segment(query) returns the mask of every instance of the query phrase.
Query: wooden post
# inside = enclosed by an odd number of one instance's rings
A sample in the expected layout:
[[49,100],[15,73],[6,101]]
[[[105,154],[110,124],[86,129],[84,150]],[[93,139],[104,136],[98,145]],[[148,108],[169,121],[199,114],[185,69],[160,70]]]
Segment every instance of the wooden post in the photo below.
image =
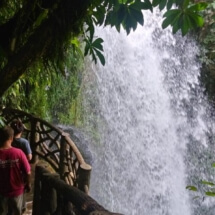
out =
[[66,152],[68,145],[66,143],[65,137],[69,135],[68,133],[62,133],[61,137],[60,148],[60,163],[59,170],[60,178],[64,180],[64,176],[66,171],[68,170],[68,166],[66,164]]
[[49,182],[49,178],[52,177],[59,179],[59,175],[58,174],[44,173],[42,174],[41,187],[42,185],[41,195],[41,215],[50,215],[54,213],[56,211],[57,207],[57,195],[56,190],[52,187],[50,186]]
[[81,164],[78,171],[79,175],[78,180],[78,188],[87,194],[89,193],[90,180],[91,168],[92,170],[91,166],[85,163],[84,163],[82,164]]
[[41,168],[40,166],[36,166],[35,169],[34,187],[33,204],[33,206],[32,215],[36,215],[40,214],[40,209],[41,197],[40,192],[41,194],[41,181],[40,183],[41,177],[40,179],[41,175]]

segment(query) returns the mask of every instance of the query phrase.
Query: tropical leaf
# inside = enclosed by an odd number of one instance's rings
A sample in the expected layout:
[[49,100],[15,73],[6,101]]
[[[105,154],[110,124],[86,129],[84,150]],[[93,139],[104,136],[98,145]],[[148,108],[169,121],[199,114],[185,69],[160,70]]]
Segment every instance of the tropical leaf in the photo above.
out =
[[175,15],[176,17],[176,15],[181,13],[181,10],[179,9],[170,9],[172,10],[168,10],[168,11],[164,13],[163,17],[167,17],[173,15]]
[[215,186],[215,184],[212,182],[202,180],[201,183],[206,185]]
[[100,5],[95,9],[97,10],[93,10],[93,16],[95,16],[96,20],[95,22],[96,24],[101,26],[104,22],[106,13],[106,8],[104,7],[106,6]]
[[182,17],[181,24],[181,28],[182,34],[183,36],[187,34],[188,30],[190,29],[189,18],[188,16],[183,15]]
[[103,48],[102,43],[104,42],[102,38],[97,38],[92,44],[93,47],[98,49],[102,51],[103,51]]
[[152,3],[148,0],[144,0],[144,2],[141,2],[141,7],[140,8],[144,10],[148,10],[149,9],[152,13],[153,11]]
[[123,22],[123,21],[127,15],[128,12],[126,6],[127,5],[121,4],[118,11],[117,10],[117,14],[118,22],[116,23],[120,23],[119,24]]
[[174,2],[173,0],[168,0],[167,3],[167,7],[166,5],[168,11],[169,10],[171,9]]
[[162,28],[164,29],[169,26],[169,25],[174,26],[178,28],[178,21],[181,15],[181,14],[180,10],[176,10],[178,11],[172,11],[172,14],[170,10],[168,14],[164,14],[165,17],[166,15],[166,20],[165,18],[162,24]]
[[195,12],[194,11],[196,12],[206,9],[208,5],[206,2],[201,2],[199,3],[198,3],[189,7],[188,10]]
[[185,9],[187,8],[189,4],[189,0],[183,0],[183,4],[182,8]]
[[98,57],[102,65],[106,64],[105,63],[105,60],[103,55],[101,51],[103,51],[103,48],[102,43],[104,42],[103,39],[99,38],[98,38],[93,41],[94,40],[88,37],[87,36],[84,40],[86,44],[85,47],[84,56],[89,55],[87,54],[91,55],[94,62],[97,63],[97,57]]
[[134,9],[132,8],[130,8],[130,13],[131,17],[135,20],[140,24],[143,25],[144,24],[144,20],[142,12]]
[[204,193],[208,196],[215,197],[215,192],[211,192],[209,191]]
[[152,6],[155,7],[159,5],[161,1],[162,0],[153,0],[152,2]]
[[105,59],[103,54],[99,51],[95,49],[95,51],[100,61],[103,66],[105,65]]
[[123,26],[127,33],[128,35],[133,27],[133,29],[134,31],[137,27],[137,22],[134,18],[134,17],[130,15],[132,14],[127,14],[127,15],[123,23]]
[[159,5],[159,9],[162,10],[165,8],[167,1],[168,0],[161,0],[160,4]]
[[185,188],[192,191],[197,191],[198,189],[194,186],[190,186],[190,185]]
[[202,27],[204,23],[204,19],[199,15],[195,13],[190,12],[188,15],[190,18],[191,19],[193,20],[197,28],[198,27]]

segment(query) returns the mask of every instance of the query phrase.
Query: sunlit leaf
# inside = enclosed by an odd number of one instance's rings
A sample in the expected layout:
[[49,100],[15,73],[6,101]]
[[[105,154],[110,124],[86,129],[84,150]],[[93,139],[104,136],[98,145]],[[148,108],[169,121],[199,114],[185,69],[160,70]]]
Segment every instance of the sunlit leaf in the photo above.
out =
[[201,183],[207,185],[214,186],[215,184],[212,182],[202,180]]
[[186,189],[193,191],[197,191],[198,189],[194,186],[187,186]]
[[215,197],[215,192],[206,192],[204,193],[208,196]]
[[206,9],[206,7],[209,5],[205,2],[201,2],[199,3],[198,3],[188,8],[190,11],[200,11]]
[[189,13],[189,17],[195,22],[197,28],[198,27],[202,27],[204,23],[204,19],[199,15],[194,13]]

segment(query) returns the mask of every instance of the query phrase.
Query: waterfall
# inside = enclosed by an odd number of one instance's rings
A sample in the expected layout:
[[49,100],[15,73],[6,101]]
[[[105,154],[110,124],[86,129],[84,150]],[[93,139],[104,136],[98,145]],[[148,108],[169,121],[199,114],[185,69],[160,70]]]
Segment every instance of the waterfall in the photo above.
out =
[[203,206],[207,215],[212,213],[210,202],[195,203],[186,187],[189,183],[195,183],[194,178],[206,176],[199,170],[203,168],[199,161],[209,165],[208,153],[205,157],[203,152],[212,151],[213,144],[209,143],[209,137],[214,131],[210,113],[210,106],[207,102],[199,83],[200,65],[197,60],[198,48],[194,40],[189,37],[173,36],[170,29],[162,30],[160,26],[162,21],[158,11],[152,14],[145,13],[145,27],[138,26],[137,30],[127,35],[123,30],[120,34],[113,28],[97,28],[96,35],[104,39],[104,50],[106,61],[106,66],[88,64],[83,83],[83,106],[85,113],[85,128],[95,141],[90,146],[93,157],[90,195],[106,208],[111,211],[129,215],[197,215]]

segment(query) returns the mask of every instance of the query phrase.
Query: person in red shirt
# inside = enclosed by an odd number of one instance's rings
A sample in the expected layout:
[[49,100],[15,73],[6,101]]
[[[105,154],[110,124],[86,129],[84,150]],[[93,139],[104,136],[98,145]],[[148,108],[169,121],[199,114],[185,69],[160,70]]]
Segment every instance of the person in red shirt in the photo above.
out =
[[[12,144],[12,146],[20,149],[24,152],[29,162],[32,158],[32,152],[29,141],[27,139],[23,138],[22,139],[22,134],[25,128],[24,125],[21,120],[17,119],[14,119],[10,125],[13,128],[14,132],[14,138]],[[25,212],[27,207],[26,201],[26,197],[25,192],[23,196],[23,201],[22,212]]]
[[23,196],[24,190],[30,191],[31,187],[30,179],[31,175],[31,168],[26,156],[22,150],[11,146],[13,140],[14,132],[12,128],[7,126],[0,129],[0,215],[21,215],[22,213]]

